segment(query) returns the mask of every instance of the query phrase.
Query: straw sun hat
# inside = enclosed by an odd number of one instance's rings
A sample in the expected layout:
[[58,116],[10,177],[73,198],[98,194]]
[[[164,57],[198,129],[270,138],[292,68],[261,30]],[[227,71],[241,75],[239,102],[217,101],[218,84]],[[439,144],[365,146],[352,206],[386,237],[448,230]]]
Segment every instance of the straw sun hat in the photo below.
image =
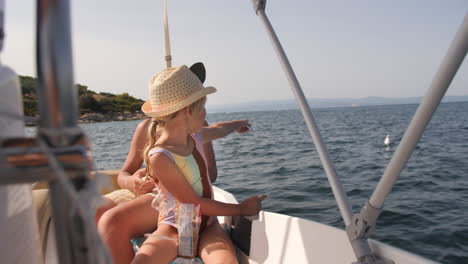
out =
[[193,65],[190,69],[185,65],[166,69],[158,73],[150,80],[149,87],[149,100],[144,103],[141,110],[147,115],[153,117],[162,117],[176,112],[188,106],[207,95],[216,92],[216,88],[212,87],[205,87],[202,83],[205,78],[205,70],[203,64],[199,63]]

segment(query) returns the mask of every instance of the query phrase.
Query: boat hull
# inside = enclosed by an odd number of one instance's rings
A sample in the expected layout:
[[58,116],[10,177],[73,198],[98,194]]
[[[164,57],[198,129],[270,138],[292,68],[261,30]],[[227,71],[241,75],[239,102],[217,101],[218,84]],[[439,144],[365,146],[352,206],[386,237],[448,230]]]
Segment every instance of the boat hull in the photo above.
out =
[[[250,245],[249,257],[239,250],[240,263],[249,263],[254,264],[297,263],[318,263],[323,264],[352,263],[356,261],[354,254],[345,231],[340,229],[305,219],[269,212],[261,211],[257,219],[251,222],[250,235],[250,241],[242,241]],[[396,264],[408,264],[437,263],[411,253],[371,239],[369,243],[375,255],[392,260]],[[46,263],[57,263],[54,241],[53,230],[46,235],[48,241],[42,241],[49,245],[46,251]],[[237,199],[232,194],[213,185],[215,199],[222,202],[231,203],[238,203]],[[110,177],[112,185],[102,190],[103,194],[117,187],[116,176],[119,171],[101,171]],[[229,227],[236,224],[238,219],[230,217],[219,216],[219,222]]]
[[[252,224],[252,232],[250,256],[250,263],[342,263],[352,263],[356,261],[355,256],[345,231],[340,229],[300,218],[268,212],[261,212],[258,220],[254,220]],[[369,243],[374,253],[379,256],[392,260],[395,264],[402,263],[409,264],[432,263],[436,263],[400,249],[385,244],[371,239]]]

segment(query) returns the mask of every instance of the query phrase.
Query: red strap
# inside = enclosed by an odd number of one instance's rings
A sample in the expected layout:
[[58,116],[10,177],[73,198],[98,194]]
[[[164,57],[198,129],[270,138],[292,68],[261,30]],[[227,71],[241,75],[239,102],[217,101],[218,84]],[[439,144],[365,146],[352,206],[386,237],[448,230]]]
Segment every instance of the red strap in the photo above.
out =
[[[203,192],[203,197],[206,198],[212,199],[211,192],[211,188],[209,183],[208,180],[207,170],[205,162],[203,158],[199,152],[195,146],[192,154],[196,161],[198,165],[202,182]],[[208,219],[209,221],[209,216],[202,215],[202,222],[200,226],[200,232],[203,231],[207,224]]]

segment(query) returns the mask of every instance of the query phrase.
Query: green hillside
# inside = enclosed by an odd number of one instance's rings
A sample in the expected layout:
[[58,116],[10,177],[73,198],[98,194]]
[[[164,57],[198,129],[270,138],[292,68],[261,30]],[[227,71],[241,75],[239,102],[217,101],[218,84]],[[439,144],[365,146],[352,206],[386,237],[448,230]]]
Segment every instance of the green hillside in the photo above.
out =
[[[134,113],[140,111],[141,106],[144,102],[143,100],[135,98],[126,93],[116,95],[114,94],[101,92],[101,93],[94,92],[84,85],[76,84],[75,86],[79,96],[79,100],[80,114],[93,113],[100,113],[104,114],[111,113],[116,113],[129,112]],[[38,80],[39,79],[27,76],[20,76],[20,82],[22,91],[24,108],[24,112],[26,116],[38,116],[37,92]]]

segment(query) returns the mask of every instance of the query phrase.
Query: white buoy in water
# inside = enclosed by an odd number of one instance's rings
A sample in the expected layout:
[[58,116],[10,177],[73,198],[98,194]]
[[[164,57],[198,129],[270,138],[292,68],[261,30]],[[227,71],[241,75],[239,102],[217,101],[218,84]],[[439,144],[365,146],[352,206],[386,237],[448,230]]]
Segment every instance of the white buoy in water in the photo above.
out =
[[390,145],[390,139],[389,135],[386,135],[384,142],[385,145],[388,146]]

